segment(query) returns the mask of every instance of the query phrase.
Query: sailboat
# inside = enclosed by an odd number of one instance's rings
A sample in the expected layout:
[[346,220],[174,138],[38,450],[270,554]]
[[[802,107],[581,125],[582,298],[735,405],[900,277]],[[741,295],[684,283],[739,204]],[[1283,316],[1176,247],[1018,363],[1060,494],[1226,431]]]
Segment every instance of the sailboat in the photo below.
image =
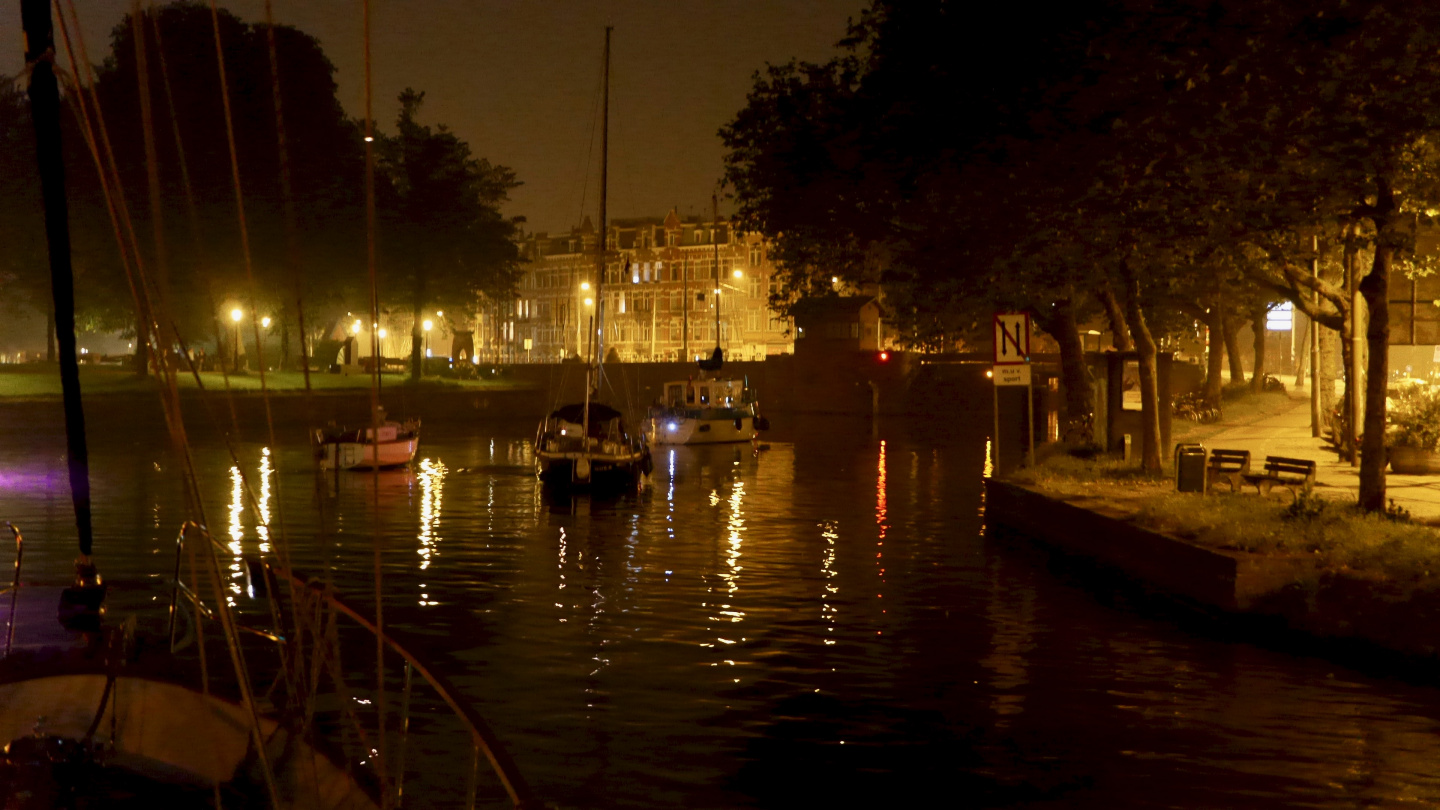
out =
[[[169,579],[132,587],[104,581],[95,560],[84,414],[78,370],[67,204],[60,140],[60,98],[50,0],[21,0],[54,304],[68,454],[66,461],[79,542],[73,581],[50,588],[23,580],[25,540],[19,527],[4,523],[16,547],[13,580],[0,594],[5,627],[0,664],[0,808],[135,806],[177,807],[230,806],[350,810],[397,806],[403,788],[412,683],[426,683],[451,710],[473,745],[473,763],[484,756],[515,806],[533,805],[529,788],[483,720],[458,698],[458,691],[388,633],[376,614],[373,622],[328,587],[269,559],[244,559],[251,597],[269,608],[270,626],[247,625],[223,583],[222,556],[229,554],[198,520],[179,528]],[[182,461],[191,508],[204,515],[173,385],[177,364],[188,355],[177,331],[152,309],[145,309],[158,367],[167,384],[162,403]],[[376,728],[369,736],[352,705],[353,689],[339,663],[340,633],[369,635],[377,655],[375,680],[364,704],[377,703]],[[322,698],[338,704],[365,747],[334,745],[313,722]],[[400,723],[386,734],[386,651],[404,664]],[[274,681],[263,697],[256,689],[266,675]],[[334,640],[334,650],[325,650],[323,626]],[[315,688],[328,682],[336,691],[320,695]],[[180,574],[188,551],[190,582]],[[73,103],[86,104],[81,87]],[[341,632],[339,618],[352,622]]]
[[545,483],[560,486],[584,486],[633,482],[653,468],[649,446],[643,433],[631,431],[621,411],[597,401],[603,375],[604,313],[603,285],[605,276],[607,221],[609,67],[611,28],[605,28],[603,96],[602,106],[599,232],[596,245],[595,304],[597,315],[589,324],[589,345],[594,348],[587,360],[584,399],[580,402],[563,405],[547,415],[538,426],[533,445],[538,474]]
[[331,425],[314,431],[316,455],[322,469],[367,470],[409,465],[418,452],[420,421],[414,419],[401,422],[388,419],[382,407],[373,420],[377,426],[368,425],[359,429]]

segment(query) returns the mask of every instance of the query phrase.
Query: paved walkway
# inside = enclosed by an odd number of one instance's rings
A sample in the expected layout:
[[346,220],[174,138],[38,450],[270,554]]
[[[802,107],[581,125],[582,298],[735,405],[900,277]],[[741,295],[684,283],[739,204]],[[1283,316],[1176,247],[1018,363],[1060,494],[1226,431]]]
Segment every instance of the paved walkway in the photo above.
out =
[[[1337,454],[1326,446],[1323,439],[1311,437],[1308,391],[1296,391],[1292,410],[1245,425],[1226,427],[1202,442],[1209,449],[1220,448],[1250,450],[1253,467],[1260,467],[1266,454],[1315,460],[1317,464],[1317,492],[1340,499],[1357,500],[1359,468],[1338,460]],[[1391,472],[1387,476],[1387,497],[1409,511],[1415,519],[1440,526],[1440,475],[1402,475]]]

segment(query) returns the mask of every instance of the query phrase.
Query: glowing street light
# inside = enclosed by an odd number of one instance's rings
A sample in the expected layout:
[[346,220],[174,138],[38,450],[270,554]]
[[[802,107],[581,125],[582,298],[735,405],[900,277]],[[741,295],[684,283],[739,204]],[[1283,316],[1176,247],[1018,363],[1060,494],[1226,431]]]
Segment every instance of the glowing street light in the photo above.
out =
[[230,314],[233,321],[237,323],[242,320],[243,316],[243,311],[239,308],[232,309]]
[[353,323],[351,331],[353,335],[358,335],[362,329],[362,325],[361,321],[357,320]]
[[580,286],[582,291],[586,291],[590,290],[590,284],[587,280],[586,282],[582,282]]
[[270,316],[264,316],[261,320],[261,324],[263,328],[269,328],[272,322]]
[[593,299],[588,297],[584,299],[585,306],[593,306]]
[[744,276],[743,270],[737,269],[733,271],[733,277],[736,279],[742,279]]
[[424,356],[428,359],[431,355],[431,351],[429,345],[429,334],[433,326],[433,321],[429,319],[424,320],[422,325],[424,333]]

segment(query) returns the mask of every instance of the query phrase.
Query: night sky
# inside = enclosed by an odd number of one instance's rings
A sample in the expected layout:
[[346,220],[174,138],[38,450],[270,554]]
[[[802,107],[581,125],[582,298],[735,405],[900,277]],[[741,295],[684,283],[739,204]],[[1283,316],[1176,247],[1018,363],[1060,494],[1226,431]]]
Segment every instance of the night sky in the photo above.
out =
[[[866,0],[719,0],[690,4],[648,0],[584,2],[537,2],[453,0],[374,0],[372,30],[377,120],[391,130],[399,91],[408,86],[427,92],[424,123],[446,123],[480,155],[515,169],[525,185],[516,190],[506,213],[528,217],[527,230],[564,230],[578,223],[583,214],[595,215],[598,183],[598,102],[604,25],[614,25],[611,104],[610,216],[663,215],[672,205],[696,214],[706,210],[721,172],[723,148],[715,132],[742,106],[754,72],[769,62],[826,59]],[[273,0],[275,17],[316,37],[336,67],[342,104],[355,116],[363,111],[362,21],[360,0]],[[86,0],[77,4],[93,60],[108,52],[109,32],[131,6],[130,0]],[[17,4],[8,4],[0,23],[0,73],[15,75],[24,67]],[[221,4],[249,23],[264,19],[264,0],[234,0]]]

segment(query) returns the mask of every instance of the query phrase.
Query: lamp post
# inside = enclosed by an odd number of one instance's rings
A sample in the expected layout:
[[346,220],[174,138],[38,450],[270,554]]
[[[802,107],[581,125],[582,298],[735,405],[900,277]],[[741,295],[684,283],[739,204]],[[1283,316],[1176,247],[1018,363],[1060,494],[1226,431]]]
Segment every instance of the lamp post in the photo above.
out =
[[424,358],[428,359],[430,356],[430,332],[433,327],[433,321],[429,319],[425,319],[422,324],[424,333]]
[[239,360],[240,344],[240,322],[243,317],[243,311],[238,307],[231,310],[230,315],[234,324],[235,334],[233,350],[233,360],[232,367],[234,372],[238,373],[240,370]]

